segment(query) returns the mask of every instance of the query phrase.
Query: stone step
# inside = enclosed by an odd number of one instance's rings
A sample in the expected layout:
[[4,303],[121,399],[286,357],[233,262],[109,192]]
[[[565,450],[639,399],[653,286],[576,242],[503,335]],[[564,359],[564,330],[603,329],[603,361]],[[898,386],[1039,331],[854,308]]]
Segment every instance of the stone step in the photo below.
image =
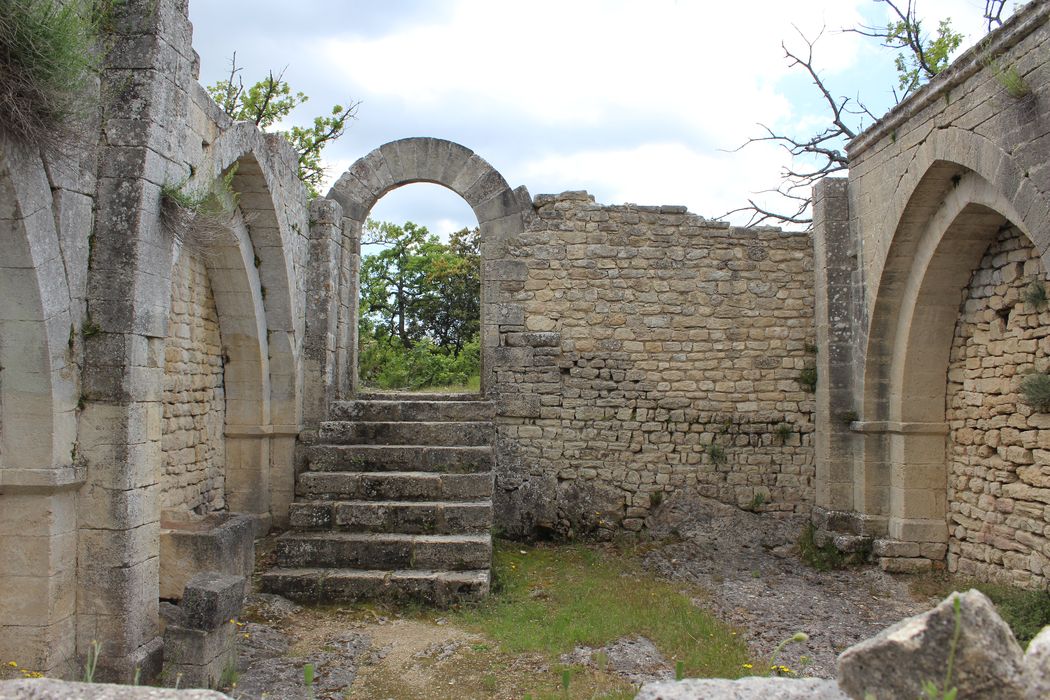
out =
[[360,445],[308,445],[300,448],[305,458],[305,468],[312,471],[428,471],[450,473],[470,473],[491,471],[493,463],[491,446]]
[[433,401],[474,401],[481,402],[485,401],[480,393],[462,392],[403,392],[393,391],[385,392],[378,391],[361,393],[356,397],[360,400],[377,401],[418,402]]
[[330,420],[339,421],[394,422],[398,421],[449,422],[455,421],[468,422],[491,421],[494,416],[494,406],[490,401],[470,400],[430,400],[412,401],[390,400],[355,400],[353,401],[338,401],[331,404],[330,411]]
[[421,534],[447,534],[486,533],[490,531],[493,521],[491,500],[468,502],[428,501],[409,502],[395,501],[298,501],[291,504],[289,517],[291,529],[301,531],[332,530],[354,532]]
[[297,496],[313,500],[368,500],[375,501],[398,500],[421,501],[473,501],[491,499],[494,479],[491,472],[462,474],[452,474],[429,472],[303,472],[297,479]]
[[458,603],[481,600],[489,593],[490,574],[487,569],[471,571],[390,571],[343,569],[295,568],[277,568],[262,574],[263,590],[305,603],[328,602],[352,602],[364,600],[379,600],[391,602],[416,602],[443,607]]
[[438,422],[372,422],[326,421],[321,423],[318,437],[320,442],[334,444],[362,444],[464,446],[492,445],[494,427],[491,421],[462,422],[458,421]]
[[315,533],[289,532],[280,536],[275,543],[278,566],[285,568],[313,568],[318,567],[387,570],[401,570],[412,569],[458,571],[484,569],[490,566],[492,548],[490,535],[418,535],[333,532]]

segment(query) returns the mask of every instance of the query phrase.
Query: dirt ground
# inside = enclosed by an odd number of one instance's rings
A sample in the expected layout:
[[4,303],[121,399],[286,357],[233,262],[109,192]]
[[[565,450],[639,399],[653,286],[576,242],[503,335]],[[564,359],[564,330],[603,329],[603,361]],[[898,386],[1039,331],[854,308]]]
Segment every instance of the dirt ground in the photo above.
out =
[[[621,638],[600,650],[582,649],[554,660],[541,654],[507,654],[482,634],[458,627],[439,614],[351,606],[301,607],[275,596],[254,594],[246,611],[240,644],[237,683],[225,692],[236,698],[356,698],[405,700],[439,698],[532,699],[549,698],[631,698],[642,681],[674,677],[672,666],[646,638]],[[802,630],[810,640],[788,646],[776,660],[802,676],[834,677],[834,658],[844,649],[900,619],[928,608],[931,601],[912,598],[905,579],[892,577],[872,567],[820,573],[799,562],[794,544],[805,521],[799,518],[755,514],[699,497],[680,497],[666,501],[649,522],[653,541],[642,548],[644,568],[654,575],[699,586],[709,594],[695,602],[742,631],[759,666],[780,641]],[[304,666],[309,663],[315,667],[312,689],[304,684]],[[570,692],[563,695],[564,672],[570,673]]]

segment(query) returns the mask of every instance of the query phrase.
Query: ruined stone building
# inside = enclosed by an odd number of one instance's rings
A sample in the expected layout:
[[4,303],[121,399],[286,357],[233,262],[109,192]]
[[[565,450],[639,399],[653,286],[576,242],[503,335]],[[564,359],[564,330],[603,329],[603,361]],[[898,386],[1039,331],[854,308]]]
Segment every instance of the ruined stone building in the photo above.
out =
[[[351,166],[327,195],[308,202],[289,144],[246,123],[231,123],[200,86],[185,0],[134,1],[119,9],[96,93],[98,109],[78,148],[61,156],[0,142],[0,567],[0,656],[57,675],[74,676],[93,639],[104,643],[104,674],[127,680],[137,667],[155,672],[162,654],[158,600],[178,596],[180,584],[160,561],[162,532],[223,522],[222,514],[245,514],[255,535],[290,527],[280,571],[268,573],[271,588],[309,598],[355,594],[351,586],[390,585],[390,571],[366,583],[329,562],[348,556],[362,570],[436,569],[435,579],[404,573],[405,590],[487,591],[491,523],[511,537],[598,537],[643,531],[647,516],[663,499],[685,489],[760,512],[812,513],[820,535],[846,550],[867,550],[886,569],[909,572],[945,563],[950,571],[1032,587],[1050,584],[1050,415],[1023,401],[1020,378],[1050,369],[1050,307],[1028,291],[1048,281],[1043,255],[1050,244],[1049,3],[1034,2],[850,144],[850,179],[825,180],[817,189],[813,232],[734,228],[671,206],[601,205],[584,192],[532,196],[464,146],[434,138],[409,138],[379,146]],[[356,379],[357,278],[362,224],[381,195],[415,181],[437,183],[461,195],[477,214],[482,240],[482,397],[440,405],[361,395]],[[216,232],[176,235],[163,195],[173,187],[199,193],[225,179],[236,196],[234,211]],[[1011,95],[996,76],[996,66],[1014,66],[1029,92]]]

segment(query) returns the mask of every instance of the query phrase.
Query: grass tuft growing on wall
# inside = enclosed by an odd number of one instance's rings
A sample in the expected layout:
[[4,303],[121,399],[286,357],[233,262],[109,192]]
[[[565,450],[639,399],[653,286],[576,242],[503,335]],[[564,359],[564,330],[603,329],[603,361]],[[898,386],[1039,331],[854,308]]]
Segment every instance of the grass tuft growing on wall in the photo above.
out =
[[73,120],[84,111],[83,92],[97,64],[96,39],[96,9],[92,3],[61,3],[56,0],[7,0],[0,3],[0,131],[15,142],[52,148],[65,145],[73,134]]
[[1050,375],[1036,372],[1026,375],[1021,380],[1019,388],[1025,403],[1038,412],[1050,412]]

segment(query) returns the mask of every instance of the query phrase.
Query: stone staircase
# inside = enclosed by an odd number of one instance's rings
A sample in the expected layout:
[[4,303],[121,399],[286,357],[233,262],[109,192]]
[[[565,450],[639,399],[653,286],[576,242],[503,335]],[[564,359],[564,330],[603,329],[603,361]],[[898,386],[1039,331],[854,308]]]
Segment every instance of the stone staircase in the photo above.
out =
[[263,589],[300,601],[323,602],[363,600],[418,601],[441,606],[483,598],[489,592],[491,559],[493,427],[493,405],[471,394],[372,394],[359,400],[333,403],[329,421],[322,423],[316,439],[303,446],[306,469],[297,477],[296,498],[290,509],[291,530],[277,538],[277,567],[263,574]]

